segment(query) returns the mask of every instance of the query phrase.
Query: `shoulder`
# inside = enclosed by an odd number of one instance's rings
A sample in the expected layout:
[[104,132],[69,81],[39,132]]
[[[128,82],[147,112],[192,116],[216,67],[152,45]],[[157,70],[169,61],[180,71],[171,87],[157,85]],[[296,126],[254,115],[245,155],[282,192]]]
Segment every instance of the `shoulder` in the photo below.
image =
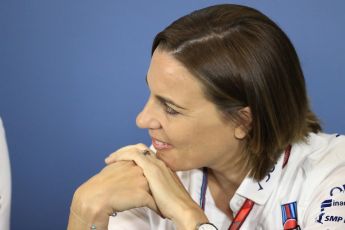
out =
[[333,167],[333,170],[329,171],[328,175],[318,180],[314,180],[318,183],[313,184],[308,181],[313,181],[313,178],[307,181],[304,187],[309,189],[304,189],[304,191],[311,191],[303,194],[305,202],[304,205],[305,213],[304,218],[304,222],[306,227],[313,227],[312,229],[317,229],[315,227],[330,227],[330,229],[345,229],[345,166],[343,165],[341,166]]
[[[324,180],[330,181],[334,180],[338,180],[339,172],[345,170],[345,136],[334,134],[317,133],[319,134],[311,133],[305,141],[293,145],[291,151],[287,166],[284,170],[284,173],[289,179],[293,179],[297,175],[304,178],[298,178],[303,180],[303,184],[305,188],[314,188],[319,186]],[[307,190],[311,192],[311,189],[305,189]]]
[[299,171],[299,175],[304,178],[301,191],[302,192],[301,196],[305,201],[309,200],[312,196],[319,192],[322,192],[341,183],[345,184],[345,177],[343,176],[345,172],[345,136],[335,134],[333,135],[320,133],[318,134],[311,134],[305,143],[301,143],[293,147],[293,151],[290,157],[294,158],[291,165],[289,161],[289,167],[292,166],[292,170]]
[[301,143],[295,146],[294,155],[300,160],[296,162],[302,173],[300,175],[304,176],[304,181],[301,187],[300,204],[303,210],[303,227],[309,229],[315,229],[320,226],[325,227],[331,227],[331,229],[341,227],[345,227],[345,175],[345,136],[333,134],[335,135],[321,133],[317,134],[311,134],[305,143]]
[[345,167],[345,136],[340,135],[336,134],[331,134],[319,133],[317,134],[311,133],[305,142],[299,143],[293,146],[294,155],[295,159],[299,161],[299,165],[303,168],[306,174],[323,171],[327,171],[330,172],[337,169],[339,167]]

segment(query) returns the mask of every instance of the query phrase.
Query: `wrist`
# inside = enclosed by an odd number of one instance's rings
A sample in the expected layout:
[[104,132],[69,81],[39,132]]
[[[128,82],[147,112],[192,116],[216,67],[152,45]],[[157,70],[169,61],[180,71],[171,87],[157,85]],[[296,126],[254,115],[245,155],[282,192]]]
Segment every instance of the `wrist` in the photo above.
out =
[[85,198],[78,188],[73,197],[72,203],[70,209],[70,220],[72,219],[74,223],[78,226],[84,226],[83,229],[89,229],[106,230],[107,228],[109,216],[105,210],[105,208]]
[[204,212],[200,207],[196,205],[196,207],[189,208],[182,210],[184,211],[178,212],[181,214],[176,219],[172,219],[176,226],[177,230],[195,230],[200,223],[207,223],[208,219]]
[[81,229],[86,230],[84,229],[91,230],[107,230],[108,227],[106,225],[96,224],[96,222],[89,222],[89,221],[84,219],[74,212],[72,208],[70,208],[70,213],[68,227],[67,229],[70,230],[77,230]]
[[108,226],[94,222],[89,222],[89,221],[84,219],[74,212],[72,208],[70,208],[70,212],[67,230],[107,230],[108,228]]

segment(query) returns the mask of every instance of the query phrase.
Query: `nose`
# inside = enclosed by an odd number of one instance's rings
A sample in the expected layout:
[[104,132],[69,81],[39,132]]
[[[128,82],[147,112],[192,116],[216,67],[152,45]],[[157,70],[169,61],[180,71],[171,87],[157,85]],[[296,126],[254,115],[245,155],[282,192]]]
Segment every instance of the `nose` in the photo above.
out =
[[161,125],[158,119],[157,113],[158,109],[155,105],[153,100],[150,97],[142,111],[138,114],[136,119],[136,123],[139,128],[148,129],[157,129],[161,128]]

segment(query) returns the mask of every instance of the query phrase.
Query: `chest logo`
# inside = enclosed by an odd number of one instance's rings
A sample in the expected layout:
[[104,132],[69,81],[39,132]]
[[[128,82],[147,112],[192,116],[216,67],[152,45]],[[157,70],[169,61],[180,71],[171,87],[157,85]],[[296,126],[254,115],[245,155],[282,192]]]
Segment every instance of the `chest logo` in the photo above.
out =
[[297,201],[281,205],[282,217],[282,221],[284,229],[284,230],[291,229],[299,229],[298,223],[297,220]]

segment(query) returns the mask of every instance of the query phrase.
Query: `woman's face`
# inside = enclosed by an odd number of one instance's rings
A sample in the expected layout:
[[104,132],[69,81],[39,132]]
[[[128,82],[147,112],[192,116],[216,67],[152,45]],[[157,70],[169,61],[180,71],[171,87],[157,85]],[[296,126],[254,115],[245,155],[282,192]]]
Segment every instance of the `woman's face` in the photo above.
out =
[[152,139],[152,143],[157,151],[157,157],[166,163],[168,167],[175,171],[180,171],[206,167],[217,169],[231,165],[239,151],[241,142],[238,134],[241,134],[241,129],[228,119],[225,119],[213,103],[206,99],[202,91],[201,86],[197,79],[171,55],[167,52],[156,49],[153,55],[147,76],[147,82],[151,93],[146,105],[136,118],[137,125],[141,128],[147,128]]

